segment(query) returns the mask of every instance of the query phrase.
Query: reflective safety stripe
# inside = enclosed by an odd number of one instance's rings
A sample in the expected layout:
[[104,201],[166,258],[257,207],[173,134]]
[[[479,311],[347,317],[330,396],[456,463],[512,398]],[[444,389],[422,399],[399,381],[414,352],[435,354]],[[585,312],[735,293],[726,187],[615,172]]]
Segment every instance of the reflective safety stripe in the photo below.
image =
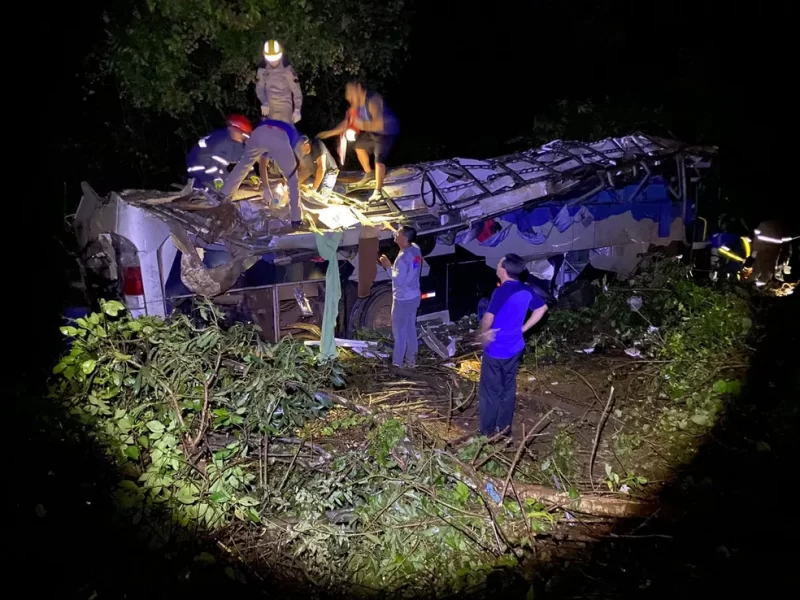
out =
[[214,155],[213,154],[212,159],[213,160],[227,167],[230,163],[228,161],[221,157]]
[[739,262],[745,262],[745,258],[743,258],[730,251],[729,247],[723,246],[719,249],[719,253],[726,257]]
[[189,172],[194,172],[198,171],[205,170],[206,167],[201,165],[196,165],[191,167],[190,167],[186,170]]
[[761,235],[757,235],[757,239],[764,242],[778,244],[782,244],[784,240],[779,238],[774,238],[769,236]]
[[199,140],[198,145],[202,148],[207,148],[207,140],[209,136],[207,136]]
[[215,166],[205,170],[205,174],[213,174],[218,172],[220,170]]

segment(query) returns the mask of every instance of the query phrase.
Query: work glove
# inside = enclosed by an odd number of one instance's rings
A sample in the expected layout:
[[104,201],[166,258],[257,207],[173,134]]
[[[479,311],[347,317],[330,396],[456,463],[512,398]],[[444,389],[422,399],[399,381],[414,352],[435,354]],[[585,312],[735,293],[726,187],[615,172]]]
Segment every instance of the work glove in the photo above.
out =
[[300,109],[295,109],[293,113],[292,120],[293,118],[293,123],[296,123],[301,120],[301,113]]
[[219,190],[223,187],[224,183],[224,182],[221,178],[217,178],[213,180],[213,184],[215,188],[215,189]]
[[269,115],[269,109],[270,111],[269,105],[263,104],[262,103],[261,110],[262,116],[266,117],[267,116]]

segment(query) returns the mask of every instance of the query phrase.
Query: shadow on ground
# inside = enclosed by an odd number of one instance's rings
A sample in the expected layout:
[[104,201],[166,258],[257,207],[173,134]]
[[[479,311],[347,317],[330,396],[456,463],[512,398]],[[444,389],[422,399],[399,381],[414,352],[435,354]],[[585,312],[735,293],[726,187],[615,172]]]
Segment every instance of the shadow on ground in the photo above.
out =
[[[693,462],[682,471],[661,498],[674,514],[670,521],[658,517],[642,524],[620,524],[615,537],[599,541],[568,561],[554,560],[534,575],[534,598],[693,597],[703,595],[768,597],[797,579],[798,528],[790,489],[797,472],[799,381],[798,368],[798,302],[788,299],[765,302],[761,309],[764,335],[757,345],[745,392],[713,431]],[[17,573],[25,596],[92,599],[205,597],[235,593],[274,598],[309,597],[300,589],[287,588],[245,572],[245,583],[222,564],[195,568],[194,557],[208,548],[192,541],[157,550],[148,548],[138,527],[119,524],[106,491],[115,477],[95,448],[62,445],[37,424],[48,408],[41,400],[49,368],[59,351],[57,308],[64,302],[47,294],[62,283],[51,279],[29,292],[43,303],[27,310],[43,316],[26,324],[15,350],[16,360],[8,366],[3,386],[16,403],[16,421],[6,420],[6,427],[22,437],[6,450],[6,462],[12,465],[12,479],[7,488],[13,510],[12,573]],[[531,584],[501,575],[489,579],[487,597],[526,598]]]

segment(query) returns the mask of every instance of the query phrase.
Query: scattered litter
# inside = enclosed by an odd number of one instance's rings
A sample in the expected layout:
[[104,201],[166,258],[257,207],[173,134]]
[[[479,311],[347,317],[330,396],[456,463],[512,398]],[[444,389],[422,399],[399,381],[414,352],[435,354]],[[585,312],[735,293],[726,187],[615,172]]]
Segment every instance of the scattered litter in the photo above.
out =
[[633,358],[637,358],[641,357],[641,351],[635,347],[631,347],[624,350],[625,354]]
[[447,351],[448,357],[454,357],[456,350],[456,342],[461,339],[457,337],[449,336],[449,342],[447,346]]
[[554,486],[556,489],[561,490],[562,488],[561,482],[555,474],[552,475]]
[[491,499],[495,502],[500,503],[502,499],[495,489],[491,482],[487,482],[485,488]]
[[449,353],[450,347],[446,346],[435,336],[433,332],[423,327],[420,337],[426,345],[429,348],[438,355],[442,359],[452,358],[455,352],[455,346],[453,343],[453,352]]
[[564,511],[564,516],[567,521],[574,521],[575,519],[574,515],[571,513],[567,511]]
[[552,392],[548,390],[544,390],[546,391],[543,393],[548,394],[552,394]]
[[659,328],[655,326],[651,325],[648,328],[648,333],[653,333],[659,331]]
[[447,362],[449,363],[444,363],[443,366],[450,368],[455,368],[456,366],[456,364],[452,362]]
[[629,486],[627,484],[623,484],[620,488],[620,492],[627,494],[629,494],[630,490]]
[[583,349],[575,350],[576,353],[592,354],[600,343],[602,337],[598,336],[595,336],[589,346]]
[[529,382],[536,381],[536,377],[532,375],[528,377],[528,380]]
[[557,380],[556,382],[552,382],[551,385],[555,386],[559,385],[558,384]]
[[[339,338],[335,338],[335,343],[337,347],[347,348],[360,355],[369,358],[388,358],[390,354],[378,351],[378,343],[374,341],[360,340],[352,340]],[[304,346],[319,346],[320,342],[315,340],[308,340],[304,342]]]
[[628,304],[633,311],[637,312],[641,309],[643,302],[641,296],[633,296],[628,299]]
[[313,316],[313,311],[310,305],[310,303],[304,292],[301,288],[295,287],[293,291],[296,301],[303,317],[309,317]]

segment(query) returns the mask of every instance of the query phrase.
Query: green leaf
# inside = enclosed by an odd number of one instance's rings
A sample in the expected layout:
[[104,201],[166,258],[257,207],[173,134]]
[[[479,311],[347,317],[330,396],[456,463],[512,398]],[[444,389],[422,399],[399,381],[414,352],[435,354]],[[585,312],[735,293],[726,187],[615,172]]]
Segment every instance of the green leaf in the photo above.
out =
[[123,452],[125,456],[134,460],[138,460],[140,455],[139,448],[136,446],[130,445],[132,446],[127,446]]
[[68,366],[66,362],[61,361],[53,367],[52,373],[54,374],[58,374],[65,370]]
[[197,501],[197,494],[196,490],[192,484],[183,487],[179,489],[175,497],[180,502],[184,504],[192,504]]
[[81,366],[81,370],[87,375],[91,374],[95,370],[97,362],[93,359],[89,359],[84,361]]
[[713,392],[720,394],[726,393],[728,386],[728,381],[720,379],[715,382],[712,387]]
[[231,499],[229,495],[224,492],[215,492],[210,495],[210,500],[222,504],[228,503]]
[[159,421],[153,420],[147,423],[146,425],[149,430],[154,433],[163,433],[165,429],[164,424]]
[[255,498],[251,496],[244,496],[239,499],[238,503],[243,506],[248,507],[259,506],[259,501]]
[[68,337],[74,337],[77,335],[78,331],[75,327],[69,326],[62,326],[64,327],[60,327],[60,332],[64,335]]
[[256,510],[252,508],[248,508],[247,513],[246,513],[248,517],[252,522],[257,523],[261,523],[260,515],[256,512]]
[[120,311],[125,311],[125,306],[121,302],[114,300],[107,302],[103,303],[102,308],[105,314],[112,317],[116,317]]
[[214,564],[215,560],[214,556],[207,552],[203,552],[194,557],[194,561],[199,563],[208,564]]
[[704,426],[708,424],[709,419],[708,415],[697,414],[690,416],[690,420],[694,423],[700,426]]

